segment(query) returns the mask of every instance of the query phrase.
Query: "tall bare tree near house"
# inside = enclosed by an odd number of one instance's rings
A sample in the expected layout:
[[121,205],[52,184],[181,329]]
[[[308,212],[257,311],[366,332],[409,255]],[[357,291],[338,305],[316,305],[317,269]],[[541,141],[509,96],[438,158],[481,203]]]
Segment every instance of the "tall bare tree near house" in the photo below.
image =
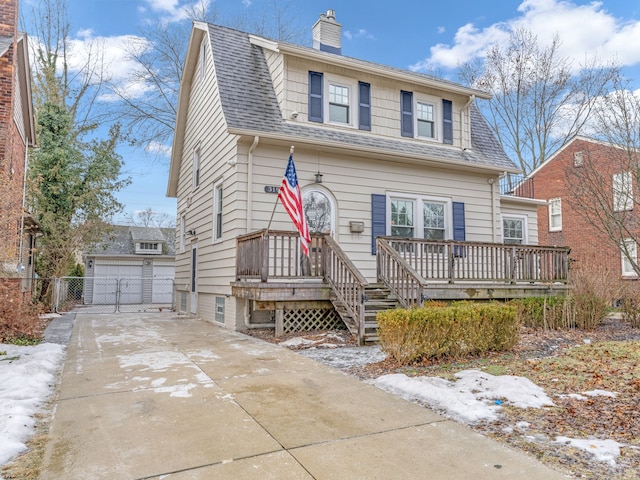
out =
[[483,60],[463,65],[460,70],[460,77],[471,86],[490,92],[493,96],[492,100],[486,103],[486,116],[495,134],[508,154],[512,155],[526,175],[540,165],[556,150],[570,138],[582,131],[600,97],[608,92],[612,81],[618,76],[618,67],[613,64],[603,64],[595,57],[586,59],[583,65],[574,65],[560,54],[561,40],[557,34],[546,47],[541,47],[539,40],[530,30],[522,28],[512,32],[506,47],[496,44],[488,50]]
[[582,164],[579,168],[566,168],[565,176],[569,191],[569,199],[573,208],[580,212],[587,221],[621,252],[629,266],[640,276],[637,245],[640,240],[640,198],[637,193],[640,182],[640,98],[628,88],[628,83],[620,78],[615,83],[613,91],[602,98],[592,116],[592,122],[599,139],[607,146],[606,155],[599,153],[597,146],[587,151],[582,152],[581,160]]
[[72,51],[69,33],[70,29],[65,0],[41,0],[26,19],[33,38],[37,40],[33,44],[34,73],[33,88],[37,133],[39,141],[38,148],[32,152],[29,173],[30,197],[29,204],[38,221],[42,235],[38,241],[37,273],[44,278],[66,275],[74,264],[75,254],[88,244],[100,238],[112,216],[123,208],[113,194],[129,183],[120,176],[122,160],[115,150],[122,139],[121,127],[115,123],[102,138],[97,129],[101,115],[97,103],[104,81],[104,66],[99,46],[82,53]]
[[149,207],[143,210],[134,212],[133,214],[127,216],[127,222],[135,226],[149,227],[166,228],[175,228],[175,218],[165,212],[158,212]]
[[135,143],[151,151],[166,151],[172,138],[184,61],[193,21],[217,23],[286,41],[298,40],[301,32],[293,4],[277,0],[270,0],[259,11],[254,4],[245,12],[236,16],[222,17],[214,2],[201,1],[186,11],[187,19],[179,22],[170,22],[160,19],[151,27],[141,31],[137,41],[131,43],[127,52],[128,57],[137,66],[124,83],[109,82],[109,89],[121,101],[114,103],[114,113],[130,131]]

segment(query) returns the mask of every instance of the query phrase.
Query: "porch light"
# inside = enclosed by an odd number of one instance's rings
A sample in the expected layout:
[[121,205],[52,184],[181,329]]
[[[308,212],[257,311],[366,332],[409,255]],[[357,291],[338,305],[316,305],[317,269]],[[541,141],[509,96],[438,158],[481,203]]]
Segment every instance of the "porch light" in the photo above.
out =
[[322,183],[322,179],[323,175],[322,175],[319,170],[315,175],[315,182],[316,184],[320,184]]

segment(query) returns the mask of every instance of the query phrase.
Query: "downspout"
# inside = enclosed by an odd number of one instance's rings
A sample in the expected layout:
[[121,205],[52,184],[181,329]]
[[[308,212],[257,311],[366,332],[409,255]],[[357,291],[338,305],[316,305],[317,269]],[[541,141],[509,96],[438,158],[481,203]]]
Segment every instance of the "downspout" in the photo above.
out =
[[[466,126],[465,117],[465,112],[467,112],[470,106],[475,100],[475,95],[473,94],[469,96],[469,100],[464,106],[461,110],[460,115],[461,113],[461,147],[466,148],[470,147],[470,138],[469,141],[468,146],[465,147],[465,124]],[[470,114],[469,117],[470,119]]]
[[253,231],[252,218],[252,203],[253,195],[252,191],[253,167],[253,153],[259,142],[260,138],[256,135],[250,148],[248,154],[247,184],[247,216],[246,233],[250,233]]

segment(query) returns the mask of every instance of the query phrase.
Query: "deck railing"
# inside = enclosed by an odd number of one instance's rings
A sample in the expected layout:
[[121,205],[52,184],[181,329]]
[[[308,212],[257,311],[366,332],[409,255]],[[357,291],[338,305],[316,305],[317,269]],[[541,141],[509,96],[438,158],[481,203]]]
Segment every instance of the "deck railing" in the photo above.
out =
[[388,286],[391,291],[396,297],[404,308],[410,308],[421,305],[427,285],[426,281],[417,273],[413,267],[406,262],[390,244],[388,239],[377,238],[377,274],[379,279]]
[[565,247],[554,247],[467,242],[441,241],[430,241],[410,239],[401,239],[394,237],[380,237],[377,242],[382,245],[386,242],[424,280],[446,281],[450,283],[461,281],[519,283],[554,282],[568,283],[568,259],[569,249]]
[[297,232],[262,230],[257,232],[237,237],[237,249],[236,274],[237,278],[258,278],[265,283],[268,278],[281,278],[324,277],[322,257],[322,235],[312,235],[310,248],[309,257],[302,255],[299,236]]
[[365,326],[364,305],[365,298],[364,297],[365,288],[368,283],[366,280],[334,239],[329,236],[324,236],[323,241],[322,253],[324,258],[325,280],[331,285],[332,289],[338,300],[347,311],[347,313],[354,321],[358,327],[358,342],[364,341]]

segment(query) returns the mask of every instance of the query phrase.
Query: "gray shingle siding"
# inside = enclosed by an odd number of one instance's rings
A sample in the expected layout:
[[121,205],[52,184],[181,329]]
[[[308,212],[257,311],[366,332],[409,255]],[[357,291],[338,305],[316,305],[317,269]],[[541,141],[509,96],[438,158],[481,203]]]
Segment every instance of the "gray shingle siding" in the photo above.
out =
[[[347,132],[319,126],[287,123],[283,120],[266,60],[261,47],[251,44],[247,33],[211,24],[209,30],[222,107],[229,130],[252,132],[258,135],[276,135],[320,143],[341,144],[366,148],[373,148],[393,154],[399,152],[417,157],[467,163],[471,165],[503,168],[512,171],[517,168],[501,147],[476,106],[471,107],[471,150],[465,150],[413,141]],[[390,71],[421,75],[354,59],[354,68],[359,63],[376,66]],[[325,52],[329,64],[333,54]],[[445,85],[454,83],[437,79]],[[435,77],[425,76],[431,80]]]

